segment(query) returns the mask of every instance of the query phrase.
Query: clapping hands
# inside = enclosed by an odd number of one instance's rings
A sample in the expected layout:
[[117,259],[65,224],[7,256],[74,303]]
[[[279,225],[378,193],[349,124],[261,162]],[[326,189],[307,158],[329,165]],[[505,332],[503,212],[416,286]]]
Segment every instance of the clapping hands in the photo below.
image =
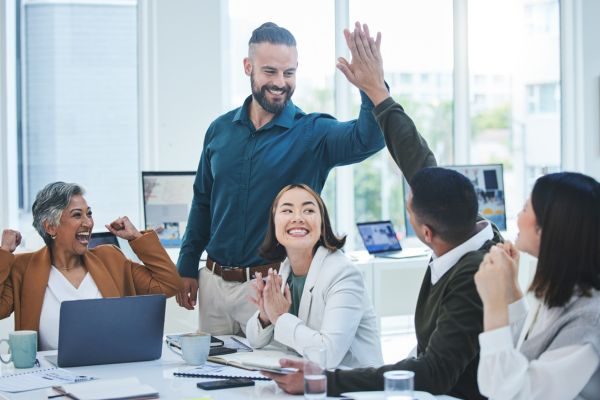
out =
[[477,290],[481,298],[484,308],[484,323],[486,326],[486,330],[493,329],[507,324],[508,317],[507,315],[508,305],[521,298],[523,295],[518,283],[518,274],[519,254],[513,243],[507,242],[493,246],[485,256],[477,272],[474,277]]
[[282,294],[282,287],[283,283],[282,278],[275,269],[269,269],[266,280],[263,280],[262,273],[256,273],[256,278],[253,282],[254,295],[251,300],[259,309],[259,319],[264,328],[270,324],[275,324],[281,315],[288,312],[291,305],[291,293],[288,285],[286,284]]

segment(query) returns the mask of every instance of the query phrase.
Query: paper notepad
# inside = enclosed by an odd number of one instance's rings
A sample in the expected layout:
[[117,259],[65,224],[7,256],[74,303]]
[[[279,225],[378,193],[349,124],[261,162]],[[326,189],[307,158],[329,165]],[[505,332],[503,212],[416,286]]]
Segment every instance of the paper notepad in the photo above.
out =
[[264,367],[280,368],[279,360],[283,358],[298,360],[302,359],[295,354],[271,347],[272,348],[256,349],[252,352],[241,352],[213,357],[208,357],[208,360],[216,363],[223,364],[245,369],[259,369],[251,365],[256,365],[258,364]]
[[142,383],[135,377],[129,377],[131,378],[99,380],[74,384],[62,385],[62,389],[67,393],[81,400],[106,400],[152,398],[158,398],[159,394],[157,390],[150,386]]
[[57,368],[38,368],[3,376],[0,376],[0,391],[9,392],[13,393],[40,389],[58,385],[69,384],[82,381],[88,381],[94,379],[93,377],[77,375],[63,369]]

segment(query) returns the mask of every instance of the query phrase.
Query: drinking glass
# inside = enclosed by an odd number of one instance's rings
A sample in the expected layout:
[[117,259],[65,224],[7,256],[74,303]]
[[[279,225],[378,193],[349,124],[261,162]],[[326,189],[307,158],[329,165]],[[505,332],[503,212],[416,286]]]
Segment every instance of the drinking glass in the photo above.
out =
[[308,346],[304,348],[304,395],[305,399],[325,399],[327,390],[326,369],[326,348],[323,346]]
[[397,370],[393,371],[388,371],[384,373],[384,380],[385,396],[386,400],[412,400],[414,395],[413,391],[414,387],[414,372],[401,370]]

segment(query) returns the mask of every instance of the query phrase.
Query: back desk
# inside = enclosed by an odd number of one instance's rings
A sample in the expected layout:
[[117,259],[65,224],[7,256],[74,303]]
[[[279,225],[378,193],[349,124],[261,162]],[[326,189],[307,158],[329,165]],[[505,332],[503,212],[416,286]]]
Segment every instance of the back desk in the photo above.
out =
[[[372,302],[379,326],[381,317],[405,315],[413,315],[422,280],[428,265],[429,257],[426,256],[400,259],[378,258],[370,256],[365,252],[350,253],[352,261],[362,273],[367,292]],[[192,312],[178,306],[174,298],[169,298],[167,302],[167,308],[165,326],[165,332],[182,332],[193,331],[197,329],[199,316],[197,311]],[[178,253],[178,249],[168,249],[170,256],[176,261]]]

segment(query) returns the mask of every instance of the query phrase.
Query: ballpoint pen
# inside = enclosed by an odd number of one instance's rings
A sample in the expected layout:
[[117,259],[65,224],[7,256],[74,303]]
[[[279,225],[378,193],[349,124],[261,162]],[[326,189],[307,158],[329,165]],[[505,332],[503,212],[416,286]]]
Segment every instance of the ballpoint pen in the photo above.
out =
[[[252,348],[245,344],[241,341],[233,336],[231,336],[231,339],[243,347],[245,351],[252,352],[253,350]],[[240,350],[239,348],[238,350]]]
[[59,386],[52,386],[52,390],[53,390],[60,394],[47,396],[49,400],[50,399],[60,397],[64,397],[75,400],[78,400],[78,398],[69,393]]

